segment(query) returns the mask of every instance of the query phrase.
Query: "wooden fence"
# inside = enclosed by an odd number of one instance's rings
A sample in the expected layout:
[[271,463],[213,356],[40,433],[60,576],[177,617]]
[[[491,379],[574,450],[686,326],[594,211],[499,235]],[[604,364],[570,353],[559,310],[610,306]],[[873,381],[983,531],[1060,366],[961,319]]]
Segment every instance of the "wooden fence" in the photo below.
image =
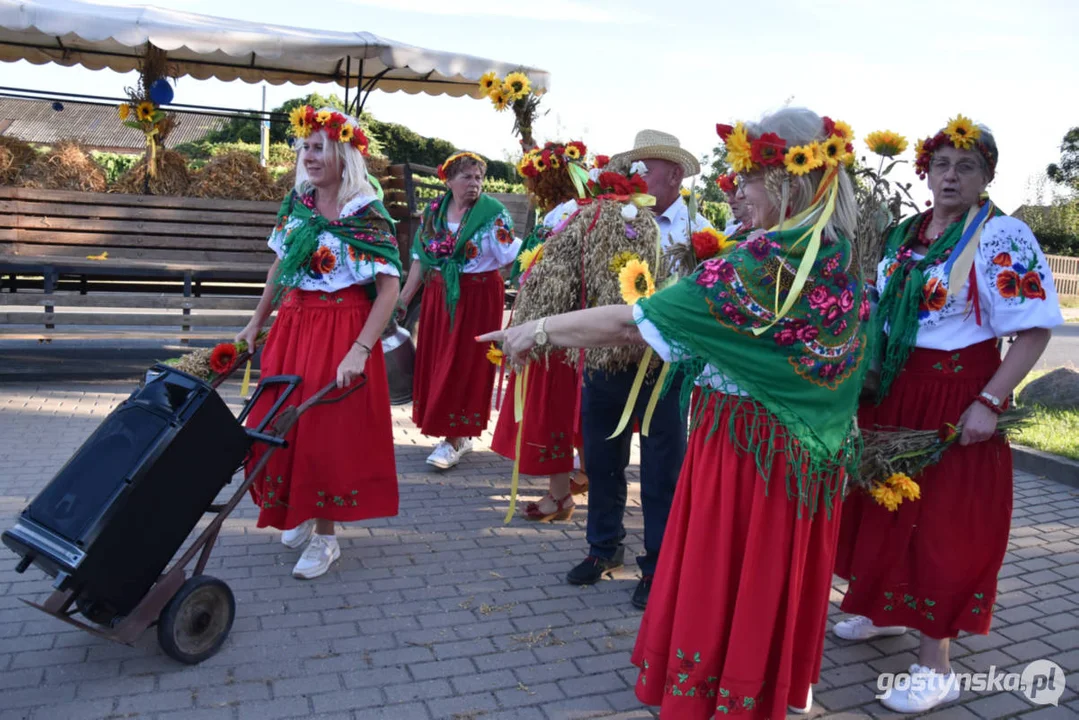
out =
[[1062,297],[1079,297],[1079,257],[1051,256],[1046,257],[1053,276],[1058,295]]

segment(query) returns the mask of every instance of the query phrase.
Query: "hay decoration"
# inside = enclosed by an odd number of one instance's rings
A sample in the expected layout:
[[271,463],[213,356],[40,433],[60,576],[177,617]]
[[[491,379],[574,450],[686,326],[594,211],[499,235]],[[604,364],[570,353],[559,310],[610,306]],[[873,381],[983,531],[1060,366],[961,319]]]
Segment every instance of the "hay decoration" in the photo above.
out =
[[54,144],[48,152],[37,157],[21,174],[19,180],[21,186],[26,188],[56,190],[70,190],[92,192],[105,192],[107,185],[106,173],[102,167],[90,157],[88,153],[77,140],[65,139]]
[[[225,371],[221,368],[214,370],[215,354],[227,349],[229,351],[223,355],[232,360],[247,351],[247,345],[245,341],[233,342],[226,341],[218,344],[211,348],[200,348],[192,351],[178,358],[173,358],[166,360],[161,363],[208,382],[215,380],[219,374],[218,370]],[[256,341],[256,347],[261,347],[268,336],[269,331],[261,331],[258,335]]]
[[380,156],[369,155],[364,157],[365,163],[370,174],[380,181],[385,177],[390,166],[390,162],[388,158]]
[[[581,309],[581,278],[585,278],[586,307],[624,305],[618,275],[610,267],[612,259],[621,253],[630,253],[654,265],[659,235],[653,214],[648,209],[640,209],[631,221],[622,217],[623,204],[612,200],[599,200],[584,206],[562,231],[549,237],[544,246],[544,257],[532,267],[523,282],[515,304],[513,326],[545,317]],[[613,371],[635,368],[642,358],[645,349],[643,345],[588,349],[585,354],[586,368]],[[660,287],[670,274],[662,270],[655,280]],[[569,362],[576,364],[580,353],[568,353]],[[545,353],[533,352],[533,360],[543,359]]]
[[273,184],[267,171],[252,154],[241,151],[231,151],[215,157],[193,175],[186,194],[193,197],[261,201],[278,199]]
[[[172,150],[166,150],[156,154],[156,175],[149,177],[149,195],[181,196],[186,194],[191,180],[186,159],[182,154]],[[130,194],[143,194],[146,183],[148,158],[144,157],[125,173],[109,188],[107,192]]]
[[37,154],[31,145],[17,138],[0,135],[0,185],[14,185],[22,172],[27,167],[36,160]]

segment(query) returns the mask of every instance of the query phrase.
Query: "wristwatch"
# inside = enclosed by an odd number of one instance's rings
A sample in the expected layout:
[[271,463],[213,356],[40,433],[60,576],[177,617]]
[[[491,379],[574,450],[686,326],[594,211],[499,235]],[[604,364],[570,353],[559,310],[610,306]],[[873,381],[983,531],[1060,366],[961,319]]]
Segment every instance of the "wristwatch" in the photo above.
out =
[[534,342],[536,347],[541,347],[548,344],[549,339],[544,327],[545,327],[546,317],[539,319],[534,335]]
[[986,400],[992,405],[999,410],[1002,409],[1002,401],[995,396],[985,391],[980,393],[980,397]]

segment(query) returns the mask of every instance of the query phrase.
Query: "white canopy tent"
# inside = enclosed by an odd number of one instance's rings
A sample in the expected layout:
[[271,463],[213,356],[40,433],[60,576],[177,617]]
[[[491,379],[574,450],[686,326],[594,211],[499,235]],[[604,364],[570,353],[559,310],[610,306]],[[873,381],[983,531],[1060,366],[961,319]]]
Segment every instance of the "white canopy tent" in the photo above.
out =
[[538,93],[549,89],[548,72],[483,58],[416,47],[367,33],[313,30],[230,19],[144,6],[116,6],[76,0],[0,0],[0,61],[23,60],[126,72],[137,69],[148,43],[166,52],[170,67],[179,76],[284,84],[335,83],[348,89],[369,93],[372,89],[482,98],[477,82],[489,69],[504,74],[522,68]]

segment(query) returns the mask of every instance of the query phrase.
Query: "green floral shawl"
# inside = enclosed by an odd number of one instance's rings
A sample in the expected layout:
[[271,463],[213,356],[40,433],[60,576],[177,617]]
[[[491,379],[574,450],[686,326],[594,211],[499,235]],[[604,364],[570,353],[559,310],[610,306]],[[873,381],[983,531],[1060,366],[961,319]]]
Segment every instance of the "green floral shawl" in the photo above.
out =
[[[782,304],[803,257],[805,228],[775,232],[756,232],[721,256],[704,262],[694,273],[639,303],[645,319],[653,323],[671,347],[673,364],[691,377],[711,378],[719,388],[701,386],[701,392],[735,404],[749,423],[748,441],[730,427],[731,441],[743,451],[755,453],[759,472],[767,483],[775,455],[784,454],[788,462],[787,495],[815,512],[822,493],[830,513],[833,499],[843,491],[841,470],[854,468],[860,448],[854,419],[865,368],[866,331],[863,326],[869,311],[864,285],[858,276],[848,240],[824,238],[807,283],[791,310],[774,324],[778,277]],[[766,415],[781,424],[787,432],[773,430],[767,440],[759,443],[760,422]],[[723,393],[725,382],[734,382],[749,398]],[[684,384],[682,402],[687,405],[694,389],[692,382]],[[699,402],[692,421],[696,427],[706,403]]]
[[460,295],[460,276],[463,266],[471,259],[470,254],[479,252],[479,242],[472,242],[474,238],[480,238],[497,226],[496,232],[512,232],[513,222],[505,206],[496,199],[484,193],[464,215],[457,232],[450,231],[446,215],[451,204],[452,192],[448,191],[445,196],[433,202],[424,210],[421,222],[413,240],[413,253],[418,256],[424,270],[436,269],[440,271],[446,287],[446,302],[452,326],[455,315],[455,308]]

